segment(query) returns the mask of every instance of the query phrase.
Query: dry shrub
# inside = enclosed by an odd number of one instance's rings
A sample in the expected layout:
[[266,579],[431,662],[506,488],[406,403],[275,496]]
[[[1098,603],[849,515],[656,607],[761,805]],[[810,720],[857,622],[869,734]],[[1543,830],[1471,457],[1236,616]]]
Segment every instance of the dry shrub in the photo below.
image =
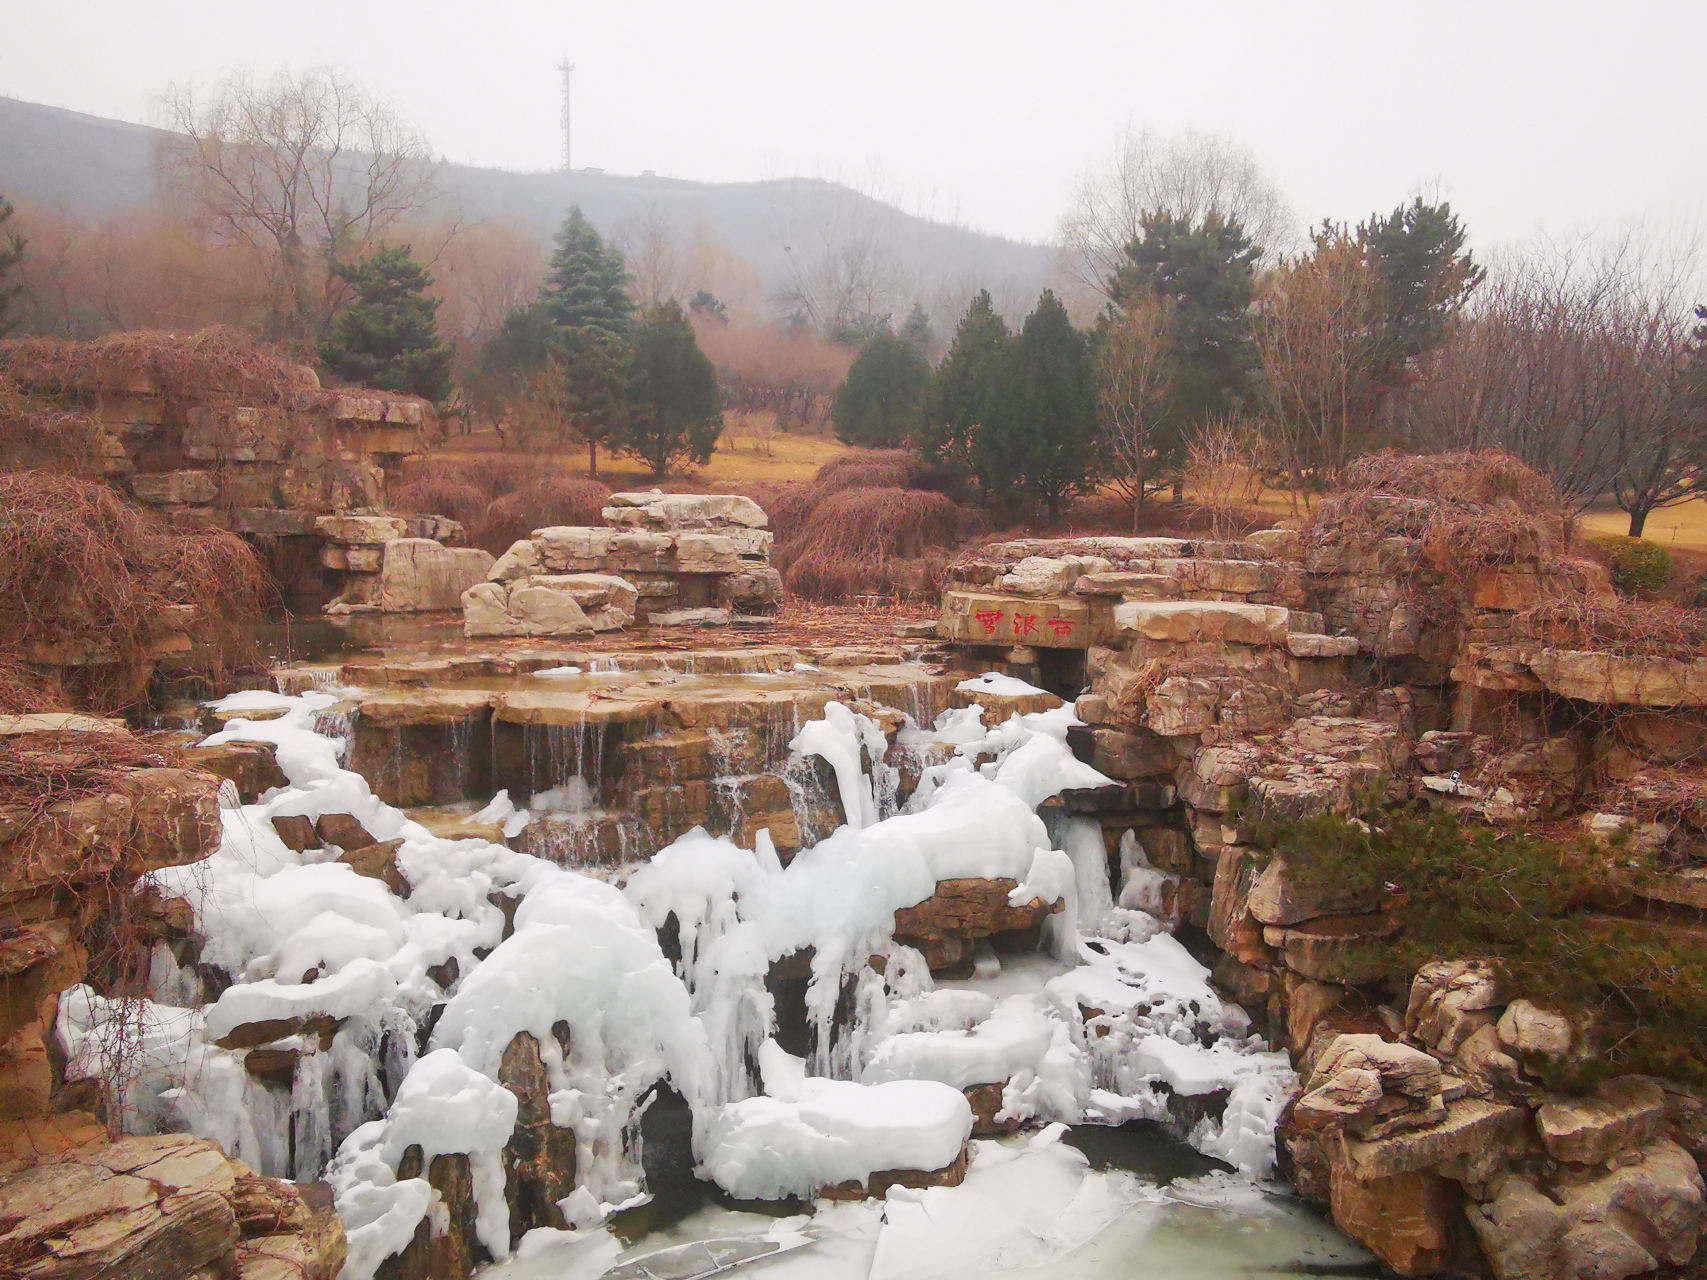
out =
[[0,655],[0,714],[25,714],[69,710],[69,703],[53,669],[40,667]]
[[599,525],[611,489],[599,481],[545,469],[553,465],[533,458],[498,456],[473,459],[432,459],[414,468],[389,492],[390,505],[398,511],[449,516],[463,524],[471,543],[500,556],[516,540],[526,538],[534,529],[551,525]]
[[776,559],[783,568],[785,585],[795,594],[823,600],[866,594],[910,595],[929,592],[939,586],[961,524],[960,511],[950,498],[936,492],[891,487],[870,489],[848,489],[830,495],[814,507],[808,523],[795,538],[778,546]]
[[1699,831],[1707,828],[1707,767],[1684,767],[1640,772],[1603,790],[1596,803],[1605,811],[1628,815],[1646,821],[1685,825]]
[[1275,451],[1256,424],[1243,419],[1223,419],[1207,423],[1198,430],[1188,446],[1184,482],[1205,509],[1213,538],[1236,537],[1250,521],[1249,509],[1261,502],[1264,474],[1276,469]]
[[268,600],[269,584],[261,561],[245,541],[229,533],[181,533],[101,484],[40,472],[0,473],[0,630],[23,656],[91,659],[65,669],[73,699],[94,711],[116,711],[134,703],[163,639],[183,631],[199,642],[215,683],[249,657],[250,627]]
[[811,482],[748,486],[745,491],[765,509],[778,544],[794,542],[814,523],[816,509],[834,495],[853,489],[911,489],[919,473],[919,460],[904,450],[861,451],[840,457],[823,465]]
[[1471,504],[1489,505],[1508,503],[1521,510],[1539,514],[1566,515],[1570,509],[1551,480],[1511,455],[1495,450],[1418,454],[1384,451],[1355,459],[1345,470],[1345,490],[1349,493],[1366,490],[1419,498],[1448,499]]
[[586,477],[559,474],[541,476],[493,502],[487,510],[479,544],[499,555],[514,542],[528,537],[534,529],[550,526],[599,526],[603,524],[602,513],[611,492],[608,486]]
[[813,483],[823,495],[827,495],[853,488],[911,488],[920,470],[920,463],[916,456],[905,450],[874,450],[835,458],[820,468]]
[[282,350],[258,343],[240,330],[216,325],[190,334],[148,330],[116,333],[90,343],[42,337],[0,343],[0,370],[38,393],[86,400],[97,392],[151,394],[202,399],[222,394],[241,397],[247,404],[288,404],[296,391],[315,387],[311,373]]
[[93,476],[98,425],[88,412],[64,409],[25,393],[14,378],[0,374],[0,470],[49,469],[70,474]]
[[0,739],[0,805],[15,814],[20,811],[35,817],[56,805],[113,789],[133,769],[182,767],[182,751],[162,735],[133,734],[126,732],[80,732],[44,734],[19,734]]
[[1552,647],[1595,651],[1630,657],[1647,656],[1692,659],[1707,657],[1707,613],[1664,603],[1624,600],[1613,603],[1587,598],[1566,598],[1543,602],[1519,615],[1518,629]]

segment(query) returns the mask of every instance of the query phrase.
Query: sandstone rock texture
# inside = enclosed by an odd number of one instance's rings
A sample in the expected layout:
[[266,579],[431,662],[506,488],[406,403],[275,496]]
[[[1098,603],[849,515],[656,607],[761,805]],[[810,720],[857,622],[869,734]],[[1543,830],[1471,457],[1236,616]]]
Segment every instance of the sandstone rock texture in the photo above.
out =
[[[1378,816],[1383,806],[1415,802],[1494,826],[1543,819],[1586,834],[1605,858],[1582,910],[1610,938],[1642,930],[1669,945],[1707,946],[1707,786],[1698,777],[1707,731],[1707,663],[1684,654],[1599,650],[1572,621],[1614,601],[1606,568],[1575,555],[1560,517],[1525,517],[1448,485],[1421,496],[1376,484],[1295,529],[1263,530],[1236,541],[1148,538],[1020,539],[984,547],[949,568],[939,630],[956,670],[1005,672],[1072,697],[1082,725],[1068,734],[1076,754],[1118,783],[1093,808],[1110,848],[1122,848],[1115,899],[1200,925],[1220,953],[1215,980],[1291,1052],[1301,1083],[1280,1127],[1284,1163],[1295,1184],[1398,1275],[1489,1273],[1503,1280],[1630,1275],[1692,1259],[1702,1211],[1699,1173],[1681,1154],[1707,1158],[1707,1103],[1679,1082],[1617,1077],[1577,1096],[1556,1088],[1597,1053],[1603,1036],[1594,1016],[1548,1007],[1537,993],[1507,991],[1494,963],[1450,954],[1401,974],[1393,952],[1408,906],[1396,887],[1337,880],[1257,842],[1260,823],[1330,814]],[[1153,891],[1166,878],[1172,907]]]
[[[148,940],[187,937],[191,924],[185,903],[132,892],[137,878],[154,869],[197,862],[217,848],[221,831],[219,788],[233,784],[215,773],[190,769],[113,767],[45,809],[0,821],[0,1271],[26,1277],[231,1277],[333,1280],[344,1263],[345,1235],[326,1187],[261,1178],[210,1143],[183,1134],[111,1140],[96,1113],[108,1106],[100,1088],[87,1081],[66,1083],[53,1029],[62,991],[88,979],[95,919],[88,888],[101,880],[132,898],[131,915]],[[120,725],[68,721],[8,737],[8,750],[59,760],[84,737],[90,751],[129,733]],[[230,761],[231,772],[257,786],[258,760]]]
[[227,1160],[217,1146],[184,1134],[125,1138],[108,1144],[101,1135],[82,1147],[27,1164],[19,1159],[0,1164],[0,1255],[10,1275],[76,1280],[110,1277],[168,1280],[192,1276],[231,1276],[251,1280],[273,1279],[336,1280],[346,1255],[344,1231],[326,1186],[260,1178],[240,1162]]
[[[326,515],[385,510],[388,484],[408,455],[419,454],[442,436],[433,405],[416,397],[388,391],[322,388],[314,371],[255,350],[238,359],[208,348],[201,335],[150,334],[134,348],[126,341],[87,344],[85,358],[72,364],[35,362],[27,351],[0,357],[0,366],[26,390],[46,402],[86,416],[95,434],[93,452],[107,479],[181,529],[227,529],[259,540],[288,598],[316,607],[337,590],[344,565],[324,563],[319,556],[340,541],[324,539],[315,522]],[[391,535],[453,540],[435,517],[401,517],[405,528]]]
[[622,628],[638,620],[651,625],[725,625],[731,616],[774,613],[782,597],[781,575],[767,564],[772,535],[764,529],[768,517],[751,499],[732,495],[686,495],[655,492],[614,494],[603,513],[610,527],[562,526],[543,528],[511,546],[461,598],[467,636],[571,636]]

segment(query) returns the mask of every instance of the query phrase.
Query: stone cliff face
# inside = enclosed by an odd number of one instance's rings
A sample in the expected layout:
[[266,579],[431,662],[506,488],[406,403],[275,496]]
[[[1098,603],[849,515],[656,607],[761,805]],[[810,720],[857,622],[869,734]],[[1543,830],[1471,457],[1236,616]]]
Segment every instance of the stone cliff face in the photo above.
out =
[[[323,389],[312,369],[292,364],[217,331],[191,335],[123,334],[95,343],[15,342],[0,351],[0,377],[9,378],[42,409],[58,413],[83,430],[78,452],[93,455],[102,478],[181,529],[225,529],[254,539],[267,550],[275,575],[293,599],[317,604],[338,581],[322,574],[337,567],[320,555],[326,540],[315,522],[324,515],[385,509],[387,481],[406,455],[421,452],[440,433],[434,408],[419,398],[392,392]],[[440,537],[444,531],[419,527],[412,536]]]
[[[343,1262],[344,1236],[326,1188],[262,1178],[209,1143],[186,1135],[109,1139],[125,1101],[90,1080],[66,1080],[66,1058],[54,1030],[60,1002],[83,981],[99,984],[114,997],[137,993],[164,904],[134,892],[140,875],[197,861],[218,845],[221,829],[218,777],[149,760],[148,747],[117,722],[70,715],[0,716],[0,748],[8,794],[0,813],[0,1271],[29,1277],[182,1276],[304,1277],[333,1280]],[[24,777],[39,783],[37,798],[22,797],[17,784]]]
[[1095,814],[1114,858],[1127,833],[1142,848],[1151,907],[1204,930],[1221,953],[1216,980],[1247,1008],[1267,1011],[1271,1037],[1290,1048],[1303,1088],[1282,1124],[1283,1164],[1303,1194],[1330,1206],[1336,1222],[1404,1276],[1489,1266],[1498,1277],[1626,1276],[1692,1259],[1703,1216],[1704,1100],[1680,1083],[1617,1076],[1590,1097],[1563,1097],[1541,1083],[1547,1064],[1584,1051],[1586,1028],[1506,993],[1476,956],[1442,956],[1399,991],[1384,982],[1383,945],[1400,931],[1391,900],[1311,882],[1253,841],[1256,821],[1352,812],[1360,798],[1419,799],[1488,824],[1568,819],[1597,838],[1630,840],[1663,853],[1658,874],[1631,878],[1609,863],[1595,900],[1609,927],[1707,945],[1703,834],[1684,820],[1659,821],[1641,797],[1707,794],[1691,765],[1703,737],[1707,660],[1596,647],[1571,620],[1615,608],[1605,568],[1561,553],[1562,533],[1540,521],[1468,563],[1444,563],[1425,533],[1437,503],[1378,493],[1363,509],[1375,529],[1269,530],[1239,542],[1093,538],[999,544],[956,566],[944,592],[942,629],[958,666],[1005,671],[1079,697],[1078,754],[1121,785],[1117,793],[1064,799]]

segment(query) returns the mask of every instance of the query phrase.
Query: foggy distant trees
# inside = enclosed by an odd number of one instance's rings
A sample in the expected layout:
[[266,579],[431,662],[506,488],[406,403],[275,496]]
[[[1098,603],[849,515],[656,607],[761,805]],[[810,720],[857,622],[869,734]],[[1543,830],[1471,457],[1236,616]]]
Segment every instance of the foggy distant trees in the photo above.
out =
[[1107,296],[1119,269],[1126,263],[1128,246],[1145,235],[1145,219],[1165,216],[1185,225],[1201,225],[1213,214],[1224,223],[1237,223],[1255,243],[1272,255],[1288,251],[1297,235],[1294,217],[1279,189],[1248,149],[1225,136],[1190,130],[1167,136],[1146,128],[1123,131],[1114,153],[1104,165],[1081,180],[1060,223],[1058,235],[1065,275],[1087,289]]
[[205,101],[186,89],[172,90],[165,99],[170,129],[165,155],[171,173],[194,197],[202,224],[217,238],[263,254],[271,278],[270,328],[274,335],[310,340],[320,337],[347,288],[335,267],[368,256],[389,229],[433,195],[435,170],[424,139],[378,98],[334,72],[315,71],[296,76],[283,73],[262,85],[241,74],[224,82]]
[[26,244],[24,238],[11,221],[15,213],[14,207],[0,195],[0,337],[4,337],[18,322],[14,309],[15,302],[22,291],[22,284],[17,280],[18,270],[23,261]]

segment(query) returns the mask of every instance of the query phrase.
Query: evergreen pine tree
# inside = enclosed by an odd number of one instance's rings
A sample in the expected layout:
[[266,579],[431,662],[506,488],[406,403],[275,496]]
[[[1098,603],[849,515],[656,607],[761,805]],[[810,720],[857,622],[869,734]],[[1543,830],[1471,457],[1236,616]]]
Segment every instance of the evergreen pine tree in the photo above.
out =
[[17,319],[10,314],[12,304],[22,291],[22,285],[11,280],[23,260],[26,242],[16,230],[7,231],[7,224],[14,214],[14,207],[0,195],[0,338],[17,325]]
[[1044,505],[1051,520],[1058,517],[1067,498],[1093,486],[1098,472],[1094,446],[1096,431],[1096,374],[1090,340],[1073,327],[1066,311],[1051,290],[1045,291],[1016,338],[1005,347],[990,406],[993,454],[1001,468],[1021,492]]
[[688,308],[691,313],[713,319],[722,324],[728,324],[727,308],[725,304],[709,291],[702,288],[689,299]]
[[624,342],[631,331],[633,304],[626,290],[629,277],[618,249],[606,243],[577,206],[572,206],[556,235],[549,271],[538,302],[558,329],[594,330]]
[[362,386],[410,393],[437,402],[450,391],[452,350],[439,339],[434,318],[440,301],[423,296],[433,280],[412,256],[408,245],[388,247],[358,264],[338,266],[335,273],[352,287],[355,298],[337,314],[319,352],[323,364],[335,375]]
[[995,311],[988,290],[980,290],[957,326],[952,344],[936,371],[918,437],[921,451],[963,475],[975,477],[986,497],[999,482],[998,458],[985,429],[989,421],[989,408],[1003,353],[1011,335],[1001,315]]
[[626,397],[628,349],[625,341],[596,328],[575,328],[558,331],[553,351],[563,362],[567,393],[565,404],[573,429],[589,449],[589,475],[597,478],[598,448],[602,444],[615,449],[627,428],[629,406]]
[[1381,346],[1378,381],[1384,391],[1402,386],[1408,362],[1444,341],[1449,325],[1486,274],[1464,247],[1468,234],[1447,202],[1429,206],[1418,197],[1408,206],[1401,205],[1386,217],[1376,216],[1358,227],[1355,239],[1378,259],[1385,288],[1386,324]]
[[886,330],[873,337],[860,352],[838,392],[831,412],[837,437],[844,443],[873,448],[896,448],[905,445],[922,426],[924,400],[932,377],[930,365],[914,344]]
[[596,478],[599,445],[615,446],[626,426],[625,379],[634,305],[625,289],[629,277],[618,250],[606,244],[577,206],[572,206],[557,234],[550,269],[536,304],[556,330],[556,346],[564,360],[572,425],[589,448],[589,473]]
[[651,464],[654,475],[662,477],[672,465],[686,460],[702,465],[709,461],[722,430],[719,392],[714,366],[699,348],[692,328],[678,304],[671,300],[649,311],[634,334],[628,369],[627,396],[629,407],[622,448]]
[[928,314],[924,310],[921,304],[915,302],[900,331],[900,336],[914,345],[927,360],[931,360],[937,350],[937,339]]
[[1171,426],[1181,436],[1212,418],[1225,417],[1248,392],[1258,361],[1250,328],[1249,309],[1253,297],[1255,265],[1261,253],[1236,221],[1212,212],[1199,224],[1164,213],[1147,215],[1142,219],[1143,235],[1127,246],[1127,259],[1110,280],[1110,292],[1116,307],[1139,290],[1173,300],[1173,348],[1177,364],[1174,385],[1166,415]]

